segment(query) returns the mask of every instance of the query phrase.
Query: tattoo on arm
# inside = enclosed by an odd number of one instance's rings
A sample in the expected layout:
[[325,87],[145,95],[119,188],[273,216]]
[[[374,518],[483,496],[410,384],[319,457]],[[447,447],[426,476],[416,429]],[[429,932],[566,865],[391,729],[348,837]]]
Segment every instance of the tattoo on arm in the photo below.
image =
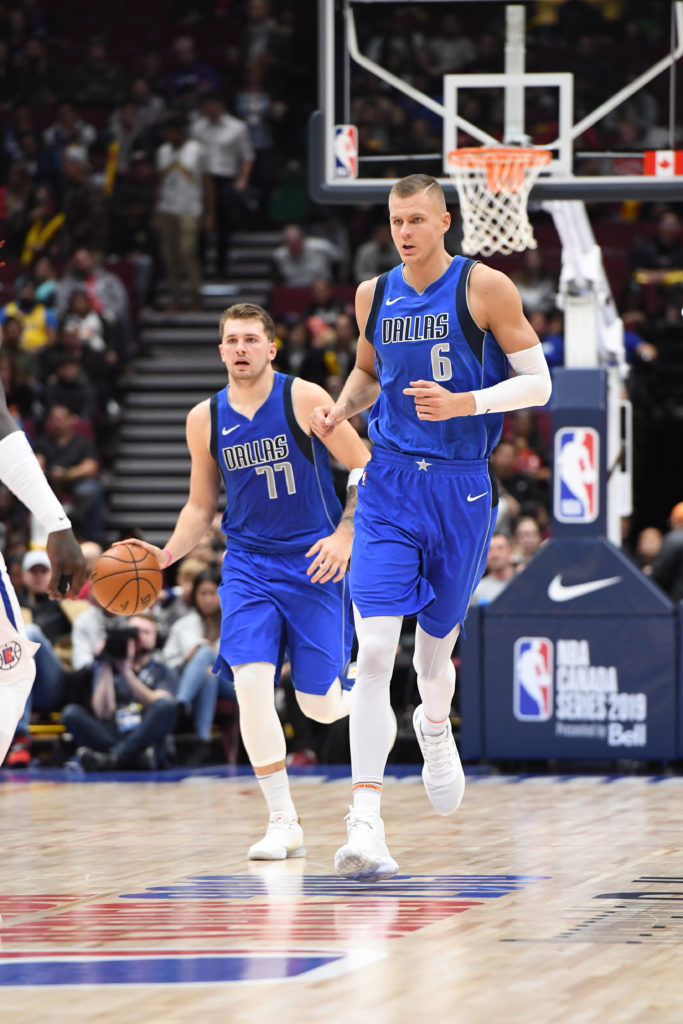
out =
[[354,514],[357,503],[357,485],[353,485],[347,488],[347,497],[346,502],[340,522],[348,524],[351,527],[353,527]]

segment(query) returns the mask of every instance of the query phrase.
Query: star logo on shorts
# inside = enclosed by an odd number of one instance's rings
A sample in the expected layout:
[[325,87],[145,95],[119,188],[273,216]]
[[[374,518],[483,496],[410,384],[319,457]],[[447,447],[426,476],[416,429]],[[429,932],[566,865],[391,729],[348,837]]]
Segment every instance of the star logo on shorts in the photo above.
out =
[[422,470],[426,471],[431,464],[431,463],[427,462],[423,457],[421,460],[417,460],[417,464],[418,470]]

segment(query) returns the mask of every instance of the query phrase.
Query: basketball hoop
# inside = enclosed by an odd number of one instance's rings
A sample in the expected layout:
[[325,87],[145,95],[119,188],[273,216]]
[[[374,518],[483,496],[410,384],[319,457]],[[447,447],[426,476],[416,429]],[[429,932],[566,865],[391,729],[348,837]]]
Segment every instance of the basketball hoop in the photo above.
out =
[[530,148],[514,147],[477,147],[452,150],[448,156],[450,175],[458,191],[463,227],[462,249],[465,253],[489,255],[495,252],[506,254],[537,246],[527,215],[528,196],[541,170],[551,159],[550,151]]

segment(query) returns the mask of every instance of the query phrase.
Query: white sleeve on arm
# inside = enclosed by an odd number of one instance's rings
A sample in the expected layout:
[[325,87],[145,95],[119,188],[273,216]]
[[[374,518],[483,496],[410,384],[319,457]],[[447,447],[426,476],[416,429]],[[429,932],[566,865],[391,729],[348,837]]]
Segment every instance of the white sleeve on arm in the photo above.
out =
[[552,388],[550,374],[541,343],[515,353],[507,354],[507,358],[516,375],[490,387],[472,392],[475,400],[476,414],[497,413],[506,412],[528,407],[545,405],[550,396]]
[[57,532],[72,528],[61,504],[51,488],[23,431],[17,429],[0,439],[0,479],[19,500],[34,514],[48,533]]

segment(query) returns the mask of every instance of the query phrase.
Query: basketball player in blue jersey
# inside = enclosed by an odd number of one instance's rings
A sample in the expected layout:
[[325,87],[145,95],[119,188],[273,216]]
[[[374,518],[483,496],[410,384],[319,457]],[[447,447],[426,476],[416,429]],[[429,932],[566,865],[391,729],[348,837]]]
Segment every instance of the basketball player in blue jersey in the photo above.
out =
[[[0,386],[0,478],[5,485],[33,514],[47,532],[46,550],[52,567],[48,595],[53,599],[60,599],[79,592],[85,581],[87,572],[82,551],[71,529],[71,524],[61,504],[52,490],[23,432],[8,410],[4,391]],[[21,611],[2,554],[0,555],[0,765],[4,761],[33,683],[36,671],[33,655],[40,646],[27,638]]]
[[473,592],[482,575],[496,516],[497,494],[487,461],[500,436],[504,411],[547,403],[551,389],[550,376],[538,337],[523,314],[519,292],[507,276],[472,260],[447,254],[443,241],[451,221],[440,184],[429,175],[413,174],[396,182],[389,196],[390,229],[402,263],[383,275],[359,284],[355,311],[360,332],[356,363],[336,403],[313,410],[313,432],[326,441],[350,416],[372,405],[368,423],[373,455],[360,481],[351,567],[351,590],[359,645],[356,683],[350,721],[353,803],[347,818],[348,842],[336,852],[335,868],[343,877],[388,877],[399,870],[387,847],[380,810],[384,770],[394,728],[388,690],[404,614],[418,616],[414,660],[421,702],[412,719],[424,760],[423,782],[434,809],[443,815],[455,812],[464,794],[464,777],[449,721],[456,679],[451,656]]
[[[213,670],[220,676],[233,676],[240,712],[240,728],[244,745],[268,806],[270,817],[265,837],[250,847],[249,859],[277,860],[304,855],[303,834],[290,792],[285,764],[286,742],[274,703],[274,687],[286,648],[291,667],[291,676],[301,710],[316,721],[330,723],[349,714],[350,684],[344,673],[350,657],[353,627],[346,572],[351,549],[357,484],[370,452],[350,424],[343,424],[324,444],[310,434],[310,418],[314,407],[332,400],[319,385],[274,372],[272,362],[276,354],[273,320],[262,307],[246,303],[228,307],[221,321],[220,355],[228,371],[229,385],[192,409],[187,418],[187,439],[192,459],[189,496],[165,549],[145,543],[164,569],[190,551],[204,535],[216,513],[221,475],[228,497],[221,524],[227,540],[221,589],[222,623],[219,655]],[[349,469],[346,509],[342,508],[334,490],[329,453]]]

